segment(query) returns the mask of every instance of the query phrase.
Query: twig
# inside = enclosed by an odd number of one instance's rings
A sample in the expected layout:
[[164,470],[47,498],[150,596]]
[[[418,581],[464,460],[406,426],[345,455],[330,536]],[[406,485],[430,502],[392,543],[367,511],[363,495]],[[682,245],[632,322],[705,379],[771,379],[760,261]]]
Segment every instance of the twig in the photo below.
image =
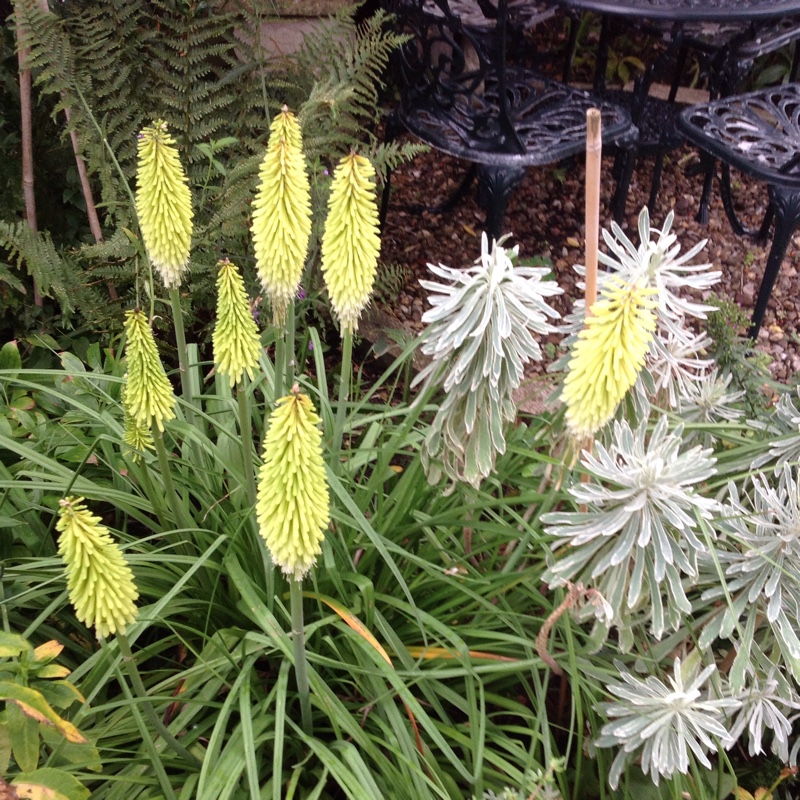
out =
[[544,663],[558,676],[563,676],[563,670],[547,649],[549,636],[552,627],[565,612],[579,604],[582,600],[589,599],[595,601],[602,598],[597,589],[584,587],[581,583],[575,584],[567,582],[568,592],[561,604],[547,617],[536,638],[535,645],[537,653]]

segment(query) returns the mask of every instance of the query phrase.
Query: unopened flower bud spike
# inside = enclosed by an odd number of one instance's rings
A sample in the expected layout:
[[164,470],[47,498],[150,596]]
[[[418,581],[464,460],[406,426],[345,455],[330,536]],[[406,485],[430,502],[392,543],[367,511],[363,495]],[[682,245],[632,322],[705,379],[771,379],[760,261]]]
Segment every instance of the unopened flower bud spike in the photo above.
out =
[[58,550],[66,566],[69,598],[79,620],[95,631],[102,645],[107,648],[106,637],[115,636],[136,693],[152,724],[164,738],[166,743],[190,763],[198,766],[198,761],[172,736],[155,713],[135,664],[126,635],[126,627],[134,622],[137,615],[136,602],[138,595],[132,572],[119,547],[113,540],[107,527],[103,525],[100,518],[89,511],[82,497],[66,497],[60,500],[56,529],[59,533]]
[[281,398],[276,409],[271,413],[264,445],[264,461],[259,478],[257,513],[260,530],[274,562],[290,578],[293,639],[295,665],[304,731],[311,733],[311,711],[305,651],[301,581],[316,562],[330,517],[328,487],[322,449],[322,434],[318,427],[321,421],[309,397],[295,384],[290,395]]
[[217,319],[212,338],[215,365],[218,373],[227,377],[232,388],[235,384],[238,405],[243,463],[248,501],[251,510],[256,506],[256,488],[253,467],[253,448],[251,419],[247,383],[247,377],[252,379],[261,351],[261,344],[257,326],[250,309],[243,279],[236,265],[224,258],[218,263],[217,292]]
[[380,249],[380,240],[374,168],[367,158],[352,153],[340,160],[334,172],[329,201],[329,209],[321,245],[323,274],[334,311],[340,322],[342,341],[342,359],[336,421],[330,454],[331,466],[335,467],[339,462],[352,370],[352,338],[358,324],[358,320],[372,293]]
[[181,379],[181,393],[187,404],[186,421],[193,422],[193,400],[184,327],[180,303],[179,287],[188,265],[193,227],[193,212],[188,180],[179,158],[175,143],[163,120],[156,120],[151,126],[145,127],[139,135],[136,207],[140,228],[150,264],[156,267],[170,295]]

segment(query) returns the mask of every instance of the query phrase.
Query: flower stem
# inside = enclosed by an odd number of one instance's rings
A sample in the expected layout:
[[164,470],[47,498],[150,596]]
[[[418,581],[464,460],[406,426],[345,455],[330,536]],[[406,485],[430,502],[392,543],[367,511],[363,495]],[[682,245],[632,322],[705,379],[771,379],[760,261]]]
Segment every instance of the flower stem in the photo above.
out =
[[351,381],[353,334],[349,329],[345,329],[342,334],[342,357],[339,390],[339,395],[334,432],[330,454],[331,468],[334,469],[338,466],[343,436],[343,431]]
[[277,331],[275,347],[274,378],[273,407],[278,400],[285,395],[285,377],[286,371],[285,367],[286,357],[286,351],[285,332],[281,330]]
[[167,505],[170,505],[169,498],[174,498],[178,525],[187,529],[191,529],[193,525],[186,512],[181,499],[176,490],[172,478],[168,456],[163,439],[163,434],[157,428],[153,430],[153,438],[158,459],[161,475],[168,500]]
[[293,386],[295,373],[295,361],[296,357],[295,348],[295,302],[293,298],[288,305],[286,319],[286,347],[285,354],[286,362],[285,366],[286,384],[289,387]]
[[251,513],[255,507],[257,500],[257,493],[253,465],[253,442],[251,418],[249,398],[247,390],[247,378],[243,375],[237,386],[237,398],[244,473],[248,502]]
[[172,748],[179,756],[193,766],[200,767],[201,763],[198,758],[191,754],[169,731],[156,713],[147,695],[146,689],[140,675],[126,635],[118,632],[116,638],[122,657],[122,661],[126,668],[135,692],[141,703],[143,710],[152,724],[168,746]]
[[298,693],[301,707],[301,723],[303,731],[309,736],[312,732],[310,694],[307,670],[303,609],[302,582],[298,580],[290,580],[290,597],[294,662]]
[[169,290],[173,316],[173,320],[179,364],[182,396],[186,403],[185,413],[187,421],[191,426],[194,422],[193,412],[194,400],[192,396],[191,383],[189,373],[189,363],[186,344],[185,333],[181,308],[179,291],[176,286]]

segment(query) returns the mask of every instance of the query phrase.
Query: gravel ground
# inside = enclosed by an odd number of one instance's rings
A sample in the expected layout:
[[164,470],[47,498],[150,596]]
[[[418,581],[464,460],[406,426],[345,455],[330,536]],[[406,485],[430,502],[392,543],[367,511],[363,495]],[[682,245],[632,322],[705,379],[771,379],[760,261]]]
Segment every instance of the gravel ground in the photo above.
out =
[[[480,234],[484,217],[472,191],[454,210],[439,214],[409,211],[409,206],[424,204],[432,207],[446,198],[462,177],[466,165],[433,150],[396,171],[392,178],[392,198],[383,235],[382,261],[397,266],[395,273],[401,276],[401,291],[378,292],[379,305],[414,330],[422,330],[421,315],[428,306],[418,278],[428,276],[427,262],[469,266],[480,253]],[[566,293],[553,304],[563,315],[577,295],[573,265],[584,262],[584,169],[582,157],[555,166],[531,169],[510,200],[504,226],[524,258],[543,254],[552,261],[556,278]],[[702,185],[702,175],[686,176],[697,160],[696,151],[688,147],[673,152],[666,163],[658,203],[650,224],[660,229],[669,210],[675,213],[673,227],[684,252],[702,239],[708,239],[703,258],[724,273],[715,293],[733,301],[750,315],[761,279],[770,243],[762,247],[751,238],[736,236],[729,226],[717,190],[712,199],[709,224],[704,227],[694,220]],[[788,248],[756,346],[771,357],[771,371],[775,379],[788,383],[800,369],[800,235]],[[766,187],[739,175],[734,176],[735,197],[744,224],[757,228],[766,207]],[[636,220],[649,192],[652,159],[641,159],[631,185],[623,228],[637,245]],[[610,176],[611,157],[604,157],[601,196],[601,228],[610,228],[608,205],[614,184]]]

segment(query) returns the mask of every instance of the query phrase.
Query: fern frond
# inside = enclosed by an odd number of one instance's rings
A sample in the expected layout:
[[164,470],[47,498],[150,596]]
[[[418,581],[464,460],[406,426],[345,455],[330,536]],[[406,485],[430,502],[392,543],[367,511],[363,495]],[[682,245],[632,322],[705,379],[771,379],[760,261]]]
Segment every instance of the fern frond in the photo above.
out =
[[65,318],[78,309],[89,319],[96,319],[99,309],[106,305],[97,292],[85,279],[82,269],[69,254],[57,250],[49,234],[32,230],[25,222],[7,223],[0,220],[0,247],[4,248],[19,269],[24,268],[34,280],[43,296],[54,297],[59,303]]

